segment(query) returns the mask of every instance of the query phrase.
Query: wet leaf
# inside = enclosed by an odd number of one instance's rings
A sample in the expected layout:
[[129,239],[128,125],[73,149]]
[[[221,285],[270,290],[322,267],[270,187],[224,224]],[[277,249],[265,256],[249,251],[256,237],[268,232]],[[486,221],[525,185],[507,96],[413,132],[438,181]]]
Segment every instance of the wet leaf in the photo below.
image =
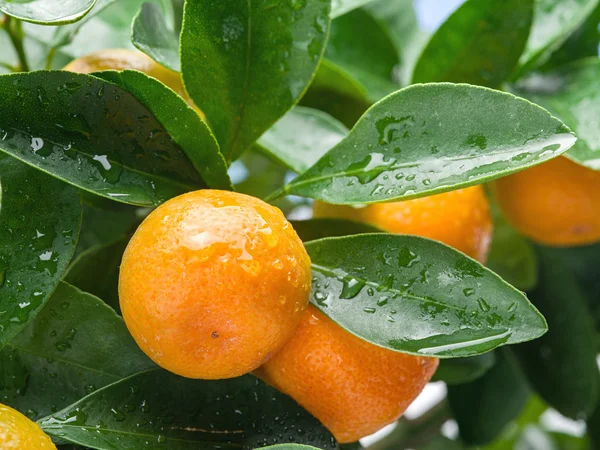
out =
[[384,232],[375,227],[364,223],[341,219],[327,218],[317,218],[308,220],[292,221],[290,222],[300,238],[304,241],[309,241],[329,237],[335,237],[359,234]]
[[598,368],[596,362],[595,331],[584,295],[569,269],[553,251],[538,247],[540,266],[540,281],[536,290],[530,293],[531,300],[546,317],[549,327],[549,333],[534,342],[523,344],[515,347],[515,351],[533,389],[551,406],[567,417],[579,419],[591,413],[596,406],[598,399]]
[[471,357],[449,359],[440,361],[438,368],[433,376],[432,381],[443,381],[448,385],[462,384],[474,381],[482,376],[490,370],[496,362],[495,352],[489,352],[484,354]]
[[77,190],[8,156],[0,155],[0,348],[12,340],[39,312],[59,283],[75,250],[81,223],[81,201]]
[[259,148],[266,154],[290,169],[298,173],[302,173],[315,163],[329,150],[342,140],[349,131],[346,127],[328,114],[315,109],[298,106],[289,112],[267,131],[258,141]]
[[[410,86],[383,99],[368,110],[344,140],[326,154],[313,166],[286,186],[281,192],[318,199],[335,204],[372,203],[420,197],[473,185],[519,171],[557,156],[572,146],[576,139],[566,126],[543,109],[513,95],[475,86],[441,83]],[[473,111],[486,111],[475,115]]]
[[63,282],[58,287],[38,316],[9,344],[0,353],[0,384],[3,388],[0,392],[0,402],[14,407],[24,412],[31,410],[28,415],[34,420],[57,411],[102,387],[136,373],[156,367],[142,352],[127,330],[123,321],[113,310],[97,298]]
[[558,49],[561,45],[587,18],[598,4],[598,0],[539,0],[535,2],[534,19],[525,50],[521,56],[518,69],[513,77],[517,78],[533,68],[545,62],[552,52]]
[[332,7],[331,10],[331,17],[336,18],[348,13],[354,10],[370,3],[375,0],[331,0]]
[[166,130],[171,138],[185,153],[209,188],[231,190],[232,187],[225,162],[215,138],[207,124],[201,119],[197,112],[172,90],[156,80],[140,72],[129,70],[123,71],[106,71],[95,73],[96,76],[119,86],[135,96],[156,118]]
[[225,0],[217,2],[210,0],[188,0],[185,6],[181,45],[182,74],[187,90],[194,101],[207,115],[227,160],[236,159],[297,102],[309,85],[322,57],[329,27],[330,0],[287,0],[276,2]]
[[151,112],[131,94],[117,86],[90,75],[56,71],[0,75],[0,150],[71,184],[98,195],[125,203],[143,206],[154,206],[176,195],[206,186],[189,159]]
[[0,0],[0,11],[21,20],[46,25],[60,25],[78,21],[90,11],[96,2],[96,0],[20,0],[16,1],[10,0]]
[[298,444],[281,444],[277,445],[264,447],[262,447],[262,449],[267,450],[319,450],[314,447]]
[[448,399],[455,418],[458,423],[461,438],[467,445],[485,445],[494,440],[512,420],[516,418],[525,406],[530,396],[530,391],[514,357],[507,349],[502,349],[497,352],[497,360],[494,366],[482,377],[472,382],[448,387]]
[[501,345],[531,340],[545,334],[546,326],[544,319],[522,294],[476,261],[441,243],[416,236],[383,234],[365,234],[352,236],[317,240],[305,244],[312,262],[313,284],[311,303],[344,328],[365,340],[385,348],[420,355],[430,355],[443,358],[470,356],[483,353]]
[[186,379],[162,370],[152,370],[115,383],[88,396],[57,413],[38,422],[46,433],[66,440],[98,449],[139,448],[180,450],[229,449],[251,449],[267,445],[291,442],[310,444],[322,449],[336,448],[333,438],[320,423],[306,412],[291,399],[249,375],[235,379],[211,381]]
[[529,99],[545,108],[562,120],[576,133],[578,139],[574,146],[565,154],[568,158],[580,164],[595,170],[600,170],[600,130],[596,125],[600,117],[600,60],[596,57],[574,62],[547,73],[535,75],[520,82],[515,93]]
[[415,67],[412,79],[413,84],[440,81],[461,82],[490,87],[497,87],[508,77],[519,60],[527,41],[533,16],[534,0],[511,0],[500,2],[482,2],[478,0],[467,0],[437,30],[422,53]]
[[179,36],[167,24],[163,11],[159,5],[151,3],[144,3],[135,17],[132,24],[132,42],[137,48],[147,54],[157,62],[175,71],[180,71],[179,50]]

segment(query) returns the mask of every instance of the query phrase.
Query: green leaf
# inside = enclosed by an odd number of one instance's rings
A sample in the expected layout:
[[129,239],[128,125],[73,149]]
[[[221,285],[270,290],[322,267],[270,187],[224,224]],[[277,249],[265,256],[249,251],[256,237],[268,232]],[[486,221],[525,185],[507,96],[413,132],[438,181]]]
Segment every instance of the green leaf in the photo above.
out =
[[523,291],[532,290],[537,283],[537,259],[531,243],[510,226],[502,214],[495,202],[491,202],[493,219],[493,235],[491,241],[491,247],[486,266],[499,275],[510,284]]
[[325,153],[341,141],[348,134],[348,129],[338,121],[324,112],[310,108],[298,106],[285,115],[258,140],[258,148],[269,156],[295,172],[302,173],[317,162]]
[[267,450],[319,450],[314,447],[310,446],[303,445],[297,444],[281,444],[277,445],[264,447],[261,447],[262,449]]
[[71,184],[101,196],[125,203],[143,206],[154,206],[177,195],[206,186],[186,155],[171,139],[167,131],[147,108],[131,94],[115,85],[89,75],[55,71],[0,75],[0,150]]
[[132,94],[152,113],[165,129],[171,138],[186,154],[209,188],[231,190],[232,188],[225,161],[214,136],[208,126],[200,117],[197,112],[172,90],[155,79],[137,71],[126,70],[124,71],[106,71],[95,73],[96,76],[117,85]]
[[527,41],[533,16],[534,0],[510,0],[499,2],[482,2],[478,0],[468,0],[451,15],[434,34],[418,60],[412,76],[412,83],[422,83],[439,81],[462,82],[491,87],[499,86],[509,75],[519,60]]
[[138,13],[134,18],[132,26],[132,42],[139,49],[148,55],[157,62],[175,71],[180,71],[179,50],[179,37],[174,30],[170,29],[167,24],[166,19],[160,6],[152,3],[144,3],[141,7]]
[[79,20],[89,12],[95,4],[96,0],[20,0],[16,1],[10,0],[0,0],[0,11],[1,11],[20,20],[45,25],[60,25],[75,22]]
[[[392,80],[394,70],[399,63],[398,53],[389,35],[381,23],[365,10],[357,9],[332,21],[329,41],[325,55],[327,59],[331,61],[346,72],[365,88],[371,100],[376,101],[400,88]],[[358,34],[356,30],[362,30]]]
[[537,0],[535,4],[534,19],[525,50],[521,56],[518,69],[514,75],[515,79],[529,70],[545,62],[553,51],[557,50],[561,45],[587,18],[598,4],[598,0]]
[[233,449],[250,449],[268,444],[284,443],[289,440],[313,445],[319,448],[336,448],[333,438],[320,423],[289,398],[251,376],[247,376],[226,380],[210,381],[186,379],[162,370],[154,370],[136,375],[97,391],[57,413],[38,422],[45,432],[77,444],[90,446],[97,449],[134,449],[205,450],[218,448]]
[[99,299],[63,282],[58,287],[38,316],[9,344],[0,353],[0,385],[4,386],[0,393],[0,401],[23,411],[31,411],[28,415],[34,420],[57,411],[98,389],[133,374],[156,367],[153,362],[142,353],[127,330],[122,319],[110,308]]
[[15,159],[0,154],[0,349],[9,342],[34,318],[56,288],[72,257],[77,243],[81,221],[81,201],[77,190],[19,162]]
[[483,353],[501,345],[531,340],[545,333],[546,327],[544,319],[522,294],[473,259],[441,243],[416,236],[383,234],[365,234],[354,236],[322,239],[304,244],[312,261],[313,279],[311,303],[344,328],[365,340],[382,347],[413,354],[437,356],[443,358],[470,356]]
[[129,239],[126,236],[115,240],[107,244],[102,244],[88,249],[78,255],[69,268],[64,278],[64,280],[82,290],[100,298],[119,313],[120,311],[119,305],[118,288],[119,268],[124,251]]
[[473,185],[509,174],[543,162],[560,154],[572,146],[576,139],[565,125],[542,108],[510,94],[475,86],[441,83],[410,86],[385,98],[368,110],[345,139],[321,158],[315,165],[284,187],[282,193],[304,196],[335,204],[373,203],[415,198]]
[[578,419],[591,413],[597,404],[598,396],[598,368],[596,363],[595,332],[590,313],[584,296],[568,268],[555,253],[546,251],[540,246],[538,252],[540,264],[540,281],[536,290],[530,293],[531,300],[547,318],[550,332],[536,341],[515,347],[515,351],[533,389],[551,406],[567,417]]
[[496,359],[494,352],[489,352],[484,354],[472,357],[441,360],[438,368],[433,376],[432,381],[443,381],[449,385],[461,384],[471,382],[481,377],[492,368],[495,363]]
[[515,419],[525,406],[530,396],[530,391],[514,357],[507,349],[501,349],[497,354],[496,364],[482,377],[472,382],[448,387],[448,399],[455,418],[459,426],[460,436],[467,445],[484,445],[491,442],[501,433],[508,423]]
[[327,237],[335,237],[359,234],[384,232],[375,227],[364,223],[341,219],[327,218],[318,218],[309,220],[291,221],[292,226],[302,240],[306,242]]
[[514,92],[542,106],[562,120],[577,133],[578,140],[565,156],[577,163],[585,166],[594,170],[600,170],[600,129],[595,125],[594,116],[600,112],[600,91],[598,81],[600,74],[600,60],[596,57],[574,62],[547,73],[534,75],[518,84]]
[[331,8],[331,17],[336,18],[348,13],[369,3],[375,0],[331,0],[332,7]]
[[329,27],[330,0],[285,0],[276,2],[227,0],[216,2],[209,0],[188,0],[185,6],[181,45],[182,74],[186,88],[193,100],[208,117],[227,160],[234,160],[295,104],[306,90],[312,79],[323,54]]
[[327,112],[348,127],[352,127],[355,123],[368,108],[372,102],[368,99],[366,89],[348,73],[330,61],[324,58],[309,89],[302,99],[301,104]]

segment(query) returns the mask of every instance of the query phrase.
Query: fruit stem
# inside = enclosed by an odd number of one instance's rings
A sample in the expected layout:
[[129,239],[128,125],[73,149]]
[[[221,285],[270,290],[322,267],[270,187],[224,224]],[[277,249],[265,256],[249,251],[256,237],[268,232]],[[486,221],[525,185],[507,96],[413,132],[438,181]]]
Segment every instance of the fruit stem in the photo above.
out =
[[286,185],[270,194],[263,199],[266,203],[272,203],[277,200],[286,195],[287,193]]
[[17,55],[19,62],[19,66],[17,67],[17,71],[24,71],[26,72],[30,70],[27,60],[23,43],[24,35],[23,29],[21,21],[10,16],[5,15],[1,23],[3,29],[7,32]]

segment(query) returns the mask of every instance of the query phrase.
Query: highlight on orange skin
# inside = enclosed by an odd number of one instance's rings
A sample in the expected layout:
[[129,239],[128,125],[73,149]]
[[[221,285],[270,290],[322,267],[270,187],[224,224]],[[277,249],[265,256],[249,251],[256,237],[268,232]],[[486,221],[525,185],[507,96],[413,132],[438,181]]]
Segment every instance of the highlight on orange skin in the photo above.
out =
[[326,426],[340,443],[350,443],[375,432],[398,419],[422,390],[435,372],[439,361],[435,358],[415,356],[396,352],[373,345],[351,334],[332,321],[310,304],[304,315],[294,337],[277,353],[255,372],[257,376],[293,398]]
[[3,450],[56,450],[56,447],[51,440],[49,436],[45,434],[37,424],[19,412],[7,406],[0,404],[0,448]]
[[167,202],[152,212],[140,226],[128,245],[122,261],[119,284],[120,304],[127,327],[142,350],[161,367],[189,378],[218,379],[240,376],[260,366],[292,336],[308,303],[311,286],[310,260],[301,241],[280,210],[256,198],[237,193],[213,190],[203,190],[182,195]]
[[459,250],[483,263],[486,261],[490,246],[493,226],[488,201],[481,185],[417,199],[387,203],[379,203],[356,208],[351,206],[332,205],[316,201],[313,208],[314,217],[342,218],[367,223],[392,233],[417,235],[440,241]]
[[147,55],[137,50],[123,49],[104,49],[83,56],[75,59],[65,66],[63,70],[78,73],[83,73],[87,74],[100,71],[113,70],[136,70],[144,73],[158,80],[175,91],[179,95],[191,106],[195,109],[203,120],[206,119],[204,113],[196,106],[191,98],[186,94],[180,74],[165,67],[157,63]]
[[494,181],[493,190],[498,203],[507,220],[524,235],[539,243],[551,246],[574,246],[591,244],[600,241],[600,172],[592,170],[571,161],[565,157],[557,157],[545,163]]

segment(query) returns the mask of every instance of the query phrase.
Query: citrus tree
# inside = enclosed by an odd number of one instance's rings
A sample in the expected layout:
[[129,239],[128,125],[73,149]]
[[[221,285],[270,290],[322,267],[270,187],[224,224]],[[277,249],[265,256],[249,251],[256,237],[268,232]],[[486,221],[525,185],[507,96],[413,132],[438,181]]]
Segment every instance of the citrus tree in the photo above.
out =
[[[598,57],[600,6],[598,0],[466,0],[434,31],[421,28],[410,0],[0,0],[0,381],[0,447],[10,449],[280,449],[362,449],[359,440],[392,423],[395,429],[368,449],[584,449],[600,447],[597,347],[600,246],[600,61]],[[417,419],[401,416],[429,381],[446,382],[448,396]],[[576,422],[581,433],[569,434],[550,429],[543,417],[556,413]],[[447,430],[456,422],[457,436]]]

